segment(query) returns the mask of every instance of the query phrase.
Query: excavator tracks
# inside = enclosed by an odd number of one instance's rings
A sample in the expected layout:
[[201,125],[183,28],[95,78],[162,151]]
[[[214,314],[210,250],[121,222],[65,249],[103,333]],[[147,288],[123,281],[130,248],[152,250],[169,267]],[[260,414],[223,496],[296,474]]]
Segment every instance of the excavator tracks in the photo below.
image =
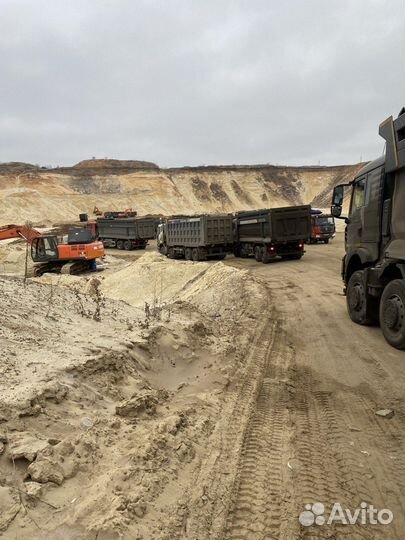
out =
[[37,277],[41,276],[46,273],[52,273],[68,275],[79,275],[83,273],[87,272],[91,270],[91,261],[86,260],[82,261],[75,261],[63,263],[59,262],[51,262],[39,265],[34,267],[34,275]]

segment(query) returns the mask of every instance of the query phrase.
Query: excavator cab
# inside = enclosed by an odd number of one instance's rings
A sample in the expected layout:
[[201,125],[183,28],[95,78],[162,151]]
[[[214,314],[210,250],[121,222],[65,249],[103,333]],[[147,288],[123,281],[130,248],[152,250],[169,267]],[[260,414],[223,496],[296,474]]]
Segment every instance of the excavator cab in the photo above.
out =
[[57,260],[59,258],[58,251],[57,240],[56,236],[41,236],[33,239],[31,245],[31,255],[33,262],[44,262],[53,260]]

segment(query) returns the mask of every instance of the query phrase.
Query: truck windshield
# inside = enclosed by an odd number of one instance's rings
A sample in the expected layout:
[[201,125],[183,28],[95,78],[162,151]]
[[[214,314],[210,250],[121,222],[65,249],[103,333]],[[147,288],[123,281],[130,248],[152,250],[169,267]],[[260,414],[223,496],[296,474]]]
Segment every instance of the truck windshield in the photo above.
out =
[[326,217],[319,217],[321,218],[317,218],[317,224],[320,225],[326,225],[331,224],[330,218]]

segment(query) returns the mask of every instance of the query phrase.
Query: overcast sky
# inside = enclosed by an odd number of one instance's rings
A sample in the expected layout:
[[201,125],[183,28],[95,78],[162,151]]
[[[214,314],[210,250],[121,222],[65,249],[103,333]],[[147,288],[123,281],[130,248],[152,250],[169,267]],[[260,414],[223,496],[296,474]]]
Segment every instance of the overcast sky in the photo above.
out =
[[396,115],[405,103],[405,0],[24,0],[0,0],[0,161],[23,161],[43,164],[68,165],[93,156],[154,161],[162,166],[241,163],[318,164],[352,163],[373,158],[381,154],[384,142],[378,136],[378,123],[391,114]]

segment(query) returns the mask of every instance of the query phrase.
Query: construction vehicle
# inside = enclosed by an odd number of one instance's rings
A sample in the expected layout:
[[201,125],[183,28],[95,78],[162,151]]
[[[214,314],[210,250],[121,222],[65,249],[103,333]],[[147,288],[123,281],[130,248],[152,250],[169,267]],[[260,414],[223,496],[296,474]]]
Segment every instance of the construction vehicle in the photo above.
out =
[[106,218],[116,218],[135,217],[137,214],[137,212],[131,208],[126,209],[122,211],[108,211],[104,212],[100,210],[97,206],[94,206],[93,213],[93,215],[100,216],[102,216]]
[[15,239],[22,238],[29,242],[31,242],[34,238],[42,236],[42,234],[28,225],[18,226],[20,225],[11,224],[10,225],[0,226],[0,240],[3,240],[17,238]]
[[30,245],[31,260],[35,263],[34,274],[38,276],[48,272],[77,274],[87,271],[96,269],[96,260],[104,255],[104,247],[102,243],[98,241],[94,242],[92,233],[90,229],[82,228],[75,228],[69,229],[65,242],[58,242],[58,237],[54,234],[43,234],[30,226],[8,225],[0,227],[0,240],[19,238],[26,240]]
[[215,259],[219,260],[225,258],[227,252],[232,250],[233,235],[232,230],[232,222],[233,218],[231,214],[201,214],[190,216],[174,216],[162,219],[158,227],[157,240],[159,251],[169,258],[185,258],[186,260],[201,261],[211,259]]
[[[344,282],[348,313],[355,323],[368,325],[379,322],[385,338],[389,344],[399,349],[405,349],[405,107],[395,121],[391,116],[380,125],[379,133],[386,141],[385,155],[365,166],[349,184],[340,184],[334,188],[331,210],[332,216],[346,220],[345,247],[345,255],[342,262],[342,275]],[[350,204],[348,217],[341,216],[346,190],[350,190]]]
[[95,232],[98,239],[102,241],[105,247],[115,248],[128,250],[139,249],[144,249],[150,240],[156,238],[157,221],[155,217],[151,216],[145,216],[143,217],[120,217],[98,218],[95,223]]
[[322,242],[328,244],[331,239],[335,237],[336,232],[335,221],[333,216],[325,214],[319,210],[312,209],[311,212],[311,235],[310,233],[309,243],[313,244],[315,243]]
[[103,242],[105,248],[113,248],[129,250],[138,249],[144,249],[147,245],[149,240],[156,238],[157,228],[161,217],[151,215],[136,217],[136,212],[128,211],[121,212],[107,212],[108,217],[97,218],[96,220],[88,220],[87,214],[80,214],[79,219],[81,223],[87,222],[85,227],[91,232],[94,238]]
[[266,263],[270,262],[278,257],[285,259],[300,259],[304,253],[304,244],[309,239],[311,232],[311,207],[307,205],[237,212],[234,221],[234,256],[239,257],[255,256],[256,261]]

